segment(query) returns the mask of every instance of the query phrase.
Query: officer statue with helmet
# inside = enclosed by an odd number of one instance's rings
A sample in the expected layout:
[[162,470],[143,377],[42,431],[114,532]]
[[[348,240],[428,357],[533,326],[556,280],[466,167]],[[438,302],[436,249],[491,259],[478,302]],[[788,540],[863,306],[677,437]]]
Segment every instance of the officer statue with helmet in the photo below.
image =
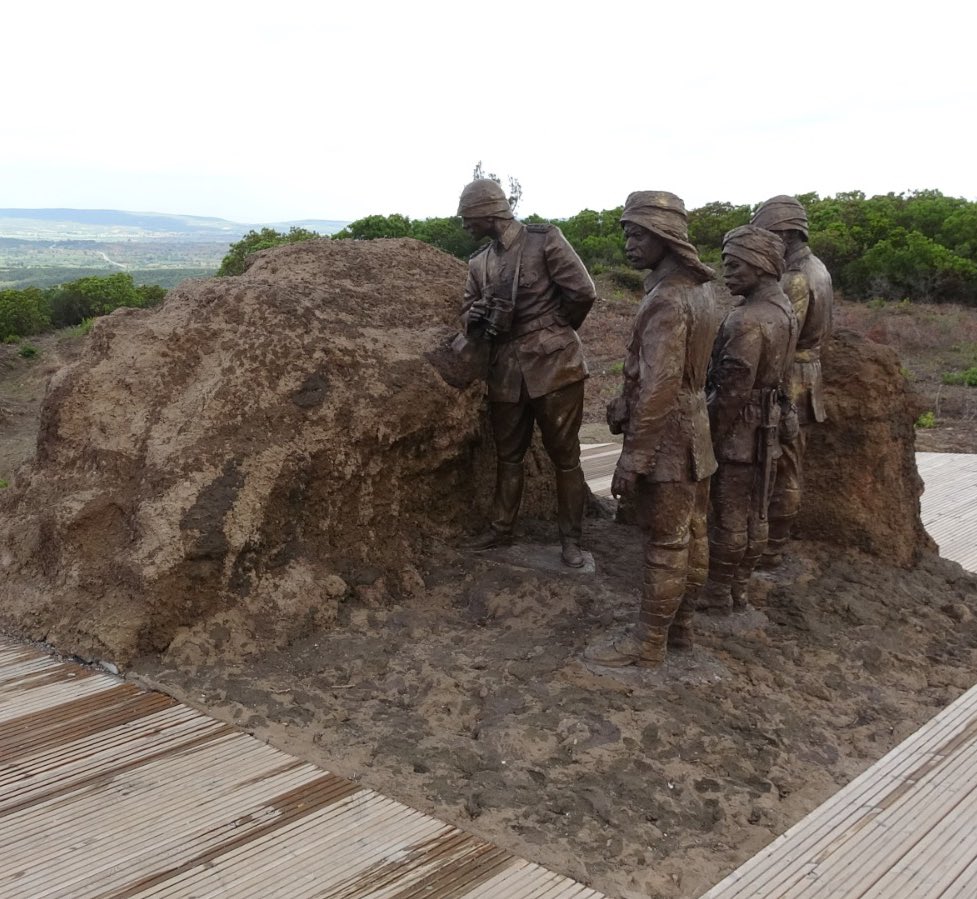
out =
[[523,490],[523,460],[531,442],[535,423],[539,425],[543,444],[556,469],[558,520],[564,565],[580,567],[585,563],[580,547],[586,487],[580,462],[579,431],[583,413],[584,381],[589,375],[577,332],[596,299],[595,285],[582,262],[556,225],[521,223],[515,220],[503,188],[491,179],[477,179],[463,189],[458,208],[465,230],[477,239],[488,237],[492,240],[471,257],[462,306],[462,328],[469,338],[490,343],[487,383],[490,414],[497,454],[497,472],[491,522],[487,530],[466,542],[469,549],[487,549],[511,542]]

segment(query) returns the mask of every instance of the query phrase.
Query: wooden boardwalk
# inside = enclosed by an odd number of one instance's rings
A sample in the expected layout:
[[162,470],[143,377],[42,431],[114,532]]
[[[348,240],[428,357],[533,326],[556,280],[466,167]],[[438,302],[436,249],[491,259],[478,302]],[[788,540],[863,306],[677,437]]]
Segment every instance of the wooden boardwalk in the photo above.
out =
[[837,897],[848,899],[926,899],[938,897],[972,899],[977,895],[977,686],[965,694],[855,780],[708,892],[702,899]]
[[[868,899],[977,898],[977,689],[976,685],[869,769],[707,893],[703,899],[838,897]],[[977,572],[977,455],[920,453],[916,459],[926,487],[921,501],[923,523],[940,546],[941,555]]]
[[926,486],[921,502],[923,523],[940,548],[940,555],[958,562],[966,569],[977,572],[977,454],[917,453],[917,466]]
[[13,899],[104,897],[289,897],[475,899],[596,899],[602,894],[324,770],[298,760],[157,693],[148,692],[109,675],[58,660],[0,637],[0,898]]

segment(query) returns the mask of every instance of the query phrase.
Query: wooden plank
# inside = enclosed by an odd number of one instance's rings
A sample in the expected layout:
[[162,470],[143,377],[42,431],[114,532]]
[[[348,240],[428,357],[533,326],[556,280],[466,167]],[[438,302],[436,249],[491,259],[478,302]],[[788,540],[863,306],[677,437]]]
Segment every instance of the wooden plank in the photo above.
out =
[[0,637],[0,894],[6,899],[219,895],[245,899],[274,895],[307,896],[467,899],[489,883],[503,883],[515,871],[513,897],[588,899],[600,894],[435,819],[276,750],[159,694],[147,693],[115,677],[61,663]]

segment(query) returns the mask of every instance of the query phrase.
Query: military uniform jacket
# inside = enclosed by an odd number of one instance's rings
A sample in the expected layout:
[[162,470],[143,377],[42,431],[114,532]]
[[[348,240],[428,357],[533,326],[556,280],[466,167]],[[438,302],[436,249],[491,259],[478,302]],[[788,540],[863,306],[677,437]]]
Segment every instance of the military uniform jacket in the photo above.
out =
[[832,324],[833,292],[831,277],[823,263],[814,255],[806,244],[802,244],[787,257],[787,270],[781,282],[798,318],[800,332],[790,378],[789,394],[797,405],[802,421],[813,420],[819,422],[826,420],[820,355],[821,347],[830,334]]
[[463,328],[467,323],[467,313],[473,302],[483,296],[515,297],[512,325],[508,333],[495,338],[491,349],[487,381],[489,400],[495,402],[518,402],[524,384],[529,397],[536,398],[584,379],[589,375],[577,332],[596,299],[595,286],[584,265],[558,228],[551,225],[525,225],[513,220],[499,237],[471,258],[462,308]]
[[646,294],[636,315],[624,365],[624,443],[619,465],[625,470],[643,475],[653,482],[699,481],[709,477],[717,468],[710,435],[705,392],[707,369],[721,315],[712,281],[703,283],[671,257],[645,280]]
[[[762,422],[762,402],[765,392],[784,386],[793,361],[798,331],[797,317],[778,282],[770,281],[761,284],[750,298],[729,312],[723,322],[714,346],[709,374],[708,406],[716,455],[721,460],[750,463],[757,460],[757,432]],[[781,456],[779,443],[772,458]]]

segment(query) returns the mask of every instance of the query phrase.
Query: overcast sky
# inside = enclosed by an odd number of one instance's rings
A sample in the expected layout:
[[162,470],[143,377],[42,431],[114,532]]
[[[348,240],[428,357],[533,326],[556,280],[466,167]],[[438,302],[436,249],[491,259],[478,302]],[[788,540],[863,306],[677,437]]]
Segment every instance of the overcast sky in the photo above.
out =
[[5,9],[0,148],[0,206],[106,208],[216,216],[250,223],[309,218],[352,220],[372,213],[402,213],[415,218],[455,214],[458,194],[480,159],[487,170],[518,177],[525,191],[519,212],[558,217],[620,205],[632,189],[667,189],[682,195],[690,209],[716,199],[751,204],[777,193],[863,191],[869,194],[929,188],[977,200],[977,87],[974,6],[955,0],[871,4],[850,0],[811,2],[598,2],[377,2],[173,0],[160,3],[55,0],[44,4],[19,3]]

